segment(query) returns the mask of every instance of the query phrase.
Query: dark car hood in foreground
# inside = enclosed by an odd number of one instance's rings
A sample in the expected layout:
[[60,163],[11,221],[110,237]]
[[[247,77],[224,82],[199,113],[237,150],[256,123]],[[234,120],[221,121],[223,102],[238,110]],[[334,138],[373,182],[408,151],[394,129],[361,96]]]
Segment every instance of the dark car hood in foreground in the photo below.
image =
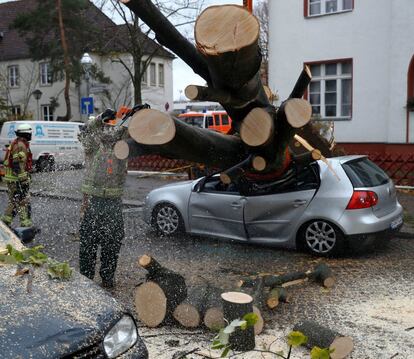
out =
[[1,358],[60,358],[88,347],[98,347],[106,333],[111,327],[123,314],[123,309],[110,295],[106,293],[95,284],[75,272],[69,281],[60,281],[49,279],[45,269],[41,268],[35,268],[30,292],[27,291],[28,275],[15,276],[17,266],[11,265],[0,266],[0,348]]

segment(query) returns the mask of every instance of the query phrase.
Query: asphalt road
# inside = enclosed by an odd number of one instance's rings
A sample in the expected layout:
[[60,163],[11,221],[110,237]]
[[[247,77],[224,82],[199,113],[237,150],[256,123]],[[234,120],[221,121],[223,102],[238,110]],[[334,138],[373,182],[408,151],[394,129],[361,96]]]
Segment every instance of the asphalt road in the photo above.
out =
[[[336,278],[336,286],[326,291],[312,282],[289,288],[291,301],[263,314],[266,322],[265,332],[257,339],[261,346],[268,345],[276,339],[281,344],[283,336],[300,320],[315,320],[344,334],[353,336],[356,348],[350,358],[357,359],[402,358],[407,359],[414,358],[414,329],[408,329],[414,327],[414,236],[412,238],[392,238],[387,248],[377,248],[366,254],[349,254],[340,258],[323,260],[332,268]],[[142,222],[139,208],[124,207],[126,236],[120,255],[117,276],[117,288],[111,293],[133,311],[133,293],[136,286],[144,279],[145,273],[136,263],[140,255],[149,254],[167,267],[183,274],[188,284],[213,284],[224,289],[232,289],[241,276],[263,273],[281,273],[312,269],[321,259],[293,251],[221,241],[184,235],[177,238],[158,238]],[[42,232],[36,239],[36,244],[43,244],[48,255],[62,261],[69,261],[74,268],[78,268],[78,253],[79,201],[46,197],[32,198],[34,222],[42,228]],[[140,328],[153,358],[171,358],[174,352],[189,350],[197,347],[207,347],[212,335],[207,333],[197,334],[175,328],[171,330],[166,328],[154,329]],[[138,192],[144,197],[146,191],[165,182],[160,179],[130,179],[132,185],[142,188]],[[65,187],[62,178],[66,178],[73,182],[73,177],[80,177],[79,172],[58,173],[59,180],[49,179]],[[4,209],[6,197],[5,193],[0,193],[0,210]],[[169,346],[171,337],[179,340],[179,347]],[[292,358],[302,358],[302,351]],[[254,354],[249,354],[244,358],[255,358]],[[187,358],[200,358],[192,354]]]

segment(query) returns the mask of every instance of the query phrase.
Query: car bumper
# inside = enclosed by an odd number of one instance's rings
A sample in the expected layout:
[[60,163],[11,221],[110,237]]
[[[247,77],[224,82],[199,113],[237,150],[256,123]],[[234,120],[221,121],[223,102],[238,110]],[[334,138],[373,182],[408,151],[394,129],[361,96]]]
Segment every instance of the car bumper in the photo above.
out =
[[388,240],[394,237],[396,233],[400,231],[403,225],[402,220],[395,228],[391,228],[384,230],[376,232],[370,233],[365,233],[357,234],[346,236],[347,241],[352,249],[363,249],[371,247],[381,241]]
[[374,233],[386,231],[392,229],[392,223],[397,220],[403,218],[403,208],[398,202],[394,211],[382,217],[377,217],[374,213],[371,208],[358,210],[345,210],[341,218],[339,219],[338,224],[345,236],[350,236]]

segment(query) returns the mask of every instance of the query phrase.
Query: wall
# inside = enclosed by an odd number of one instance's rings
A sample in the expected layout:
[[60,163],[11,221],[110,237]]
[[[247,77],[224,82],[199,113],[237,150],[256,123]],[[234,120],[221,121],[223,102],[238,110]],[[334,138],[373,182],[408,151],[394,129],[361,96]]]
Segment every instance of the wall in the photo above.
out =
[[412,36],[414,32],[414,0],[355,0],[354,11],[311,18],[304,18],[304,0],[270,0],[269,4],[270,32],[269,57],[269,80],[271,89],[278,92],[282,100],[288,96],[305,62],[346,58],[353,58],[353,107],[352,120],[335,122],[335,134],[338,142],[387,142],[404,143],[406,138],[406,115],[405,108],[408,64],[414,51]]

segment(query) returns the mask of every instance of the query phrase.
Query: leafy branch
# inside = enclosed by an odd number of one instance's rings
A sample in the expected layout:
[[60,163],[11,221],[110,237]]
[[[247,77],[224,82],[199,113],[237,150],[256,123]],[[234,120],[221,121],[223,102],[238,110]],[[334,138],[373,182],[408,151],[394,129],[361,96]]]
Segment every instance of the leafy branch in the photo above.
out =
[[[212,345],[212,349],[217,349],[215,350],[223,349],[220,358],[228,357],[234,357],[244,353],[237,353],[229,354],[232,349],[230,342],[229,344],[230,335],[238,328],[245,330],[250,327],[255,325],[258,319],[257,315],[254,313],[248,313],[241,320],[239,319],[234,320],[226,327],[220,330],[217,336],[214,337]],[[270,345],[268,350],[252,350],[259,352],[272,354],[283,359],[290,359],[291,356],[292,348],[298,347],[304,345],[308,342],[308,337],[301,332],[297,331],[291,331],[287,337],[287,343],[289,347],[286,357],[283,351],[270,351]],[[326,348],[320,348],[316,346],[312,348],[310,355],[311,359],[329,359],[333,350]]]
[[30,248],[27,248],[20,251],[14,248],[9,243],[6,247],[8,252],[5,254],[0,254],[0,263],[9,264],[18,264],[38,266],[39,267],[46,263],[48,275],[53,279],[69,279],[72,274],[72,270],[67,262],[59,262],[50,258],[45,254],[40,251],[44,248],[41,245]]

